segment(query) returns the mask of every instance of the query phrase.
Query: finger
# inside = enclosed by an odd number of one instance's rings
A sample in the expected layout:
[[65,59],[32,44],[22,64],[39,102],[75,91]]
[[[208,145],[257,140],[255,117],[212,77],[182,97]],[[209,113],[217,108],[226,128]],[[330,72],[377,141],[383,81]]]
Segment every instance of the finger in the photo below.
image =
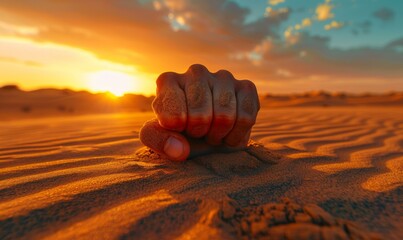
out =
[[255,123],[256,121],[257,114],[260,108],[260,106],[256,88],[252,82],[248,80],[245,80],[236,82],[237,113],[236,121],[234,126],[230,133],[225,137],[225,143],[230,146],[235,146],[239,145]]
[[205,136],[209,130],[212,119],[213,110],[212,103],[212,97],[209,82],[213,76],[211,74],[203,65],[197,64],[190,66],[187,72],[183,75],[184,79],[184,87],[187,103],[187,124],[186,131],[189,136],[195,138],[199,138]]
[[156,97],[152,105],[160,125],[165,128],[171,130],[179,132],[185,130],[187,119],[187,115],[186,100],[185,95],[181,87],[180,88],[181,75],[171,72],[167,72],[160,75],[157,80],[157,88]]
[[236,109],[235,84],[235,80],[232,74],[225,70],[221,70],[213,74],[217,80],[212,84],[213,100],[213,118],[211,126],[206,138],[207,142],[212,145],[220,145],[225,136],[230,132],[233,127],[235,123],[236,117]]
[[251,132],[252,129],[250,129],[246,134],[242,140],[235,146],[239,148],[244,148],[248,146],[250,140]]
[[160,126],[157,119],[153,119],[153,120],[146,122],[140,131],[140,141],[146,146],[158,153],[173,161],[183,161],[187,159],[189,155],[190,151],[190,147],[188,142],[184,136],[179,133],[172,131],[166,129]]

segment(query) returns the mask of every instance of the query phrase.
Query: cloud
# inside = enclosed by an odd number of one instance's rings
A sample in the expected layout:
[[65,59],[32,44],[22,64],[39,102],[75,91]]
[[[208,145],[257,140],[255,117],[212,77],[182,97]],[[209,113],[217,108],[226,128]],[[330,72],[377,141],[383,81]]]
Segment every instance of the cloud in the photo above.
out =
[[304,20],[303,18],[302,25],[303,27],[307,27],[312,25],[312,20],[309,18],[305,18]]
[[268,2],[269,4],[274,6],[285,2],[285,0],[268,0]]
[[[246,22],[246,18],[250,11],[232,1],[216,0],[197,1],[195,0],[142,2],[129,0],[111,1],[107,0],[97,1],[67,1],[62,4],[52,1],[47,1],[43,4],[39,4],[26,0],[10,1],[0,5],[0,10],[9,13],[13,19],[18,19],[22,26],[27,22],[32,26],[45,26],[44,30],[29,38],[39,42],[43,41],[52,42],[75,47],[95,53],[98,57],[125,64],[130,64],[147,73],[156,73],[164,71],[181,71],[193,62],[206,63],[213,69],[231,67],[232,63],[229,59],[230,55],[239,52],[251,52],[263,41],[268,37],[279,39],[278,29],[281,23],[288,19],[290,11],[280,10],[267,17],[263,17],[251,22]],[[188,30],[174,30],[168,18],[170,13],[179,24],[187,24]],[[76,9],[68,12],[64,9]]]
[[32,35],[36,35],[39,33],[40,29],[36,27],[26,26],[19,25],[13,24],[8,23],[3,21],[0,21],[0,34],[5,35],[25,35],[27,36]]
[[284,35],[285,39],[285,43],[289,45],[292,45],[298,42],[299,40],[299,32],[295,32],[295,28],[291,26],[290,26],[285,30]]
[[373,13],[373,16],[378,19],[385,22],[392,20],[394,19],[395,14],[391,9],[385,8],[381,8],[379,9]]
[[289,71],[288,70],[279,68],[279,69],[276,70],[276,75],[281,76],[279,77],[289,78],[293,76],[293,74]]
[[[265,90],[272,82],[287,88],[282,83],[285,79],[290,83],[287,87],[315,84],[314,79],[323,78],[331,82],[381,78],[381,82],[401,78],[403,74],[401,47],[397,41],[384,48],[359,48],[346,50],[334,49],[329,46],[329,38],[313,36],[303,31],[317,21],[323,21],[333,17],[333,6],[329,1],[325,2],[313,18],[306,18],[299,22],[300,27],[298,31],[291,25],[283,34],[281,25],[287,21],[293,12],[286,8],[268,10],[266,16],[246,22],[250,10],[231,1],[223,0],[181,0],[135,1],[131,0],[69,1],[43,1],[41,5],[29,0],[18,1],[6,1],[0,5],[0,11],[8,13],[11,17],[2,21],[14,24],[12,19],[18,19],[15,25],[32,27],[40,30],[35,34],[22,36],[37,42],[51,42],[92,53],[95,57],[128,66],[132,66],[140,72],[157,74],[166,71],[184,71],[192,63],[204,63],[212,70],[227,69],[234,72],[238,78],[250,78]],[[179,25],[176,30],[174,23]],[[65,11],[72,8],[75,11]],[[80,62],[76,60],[68,62]]]
[[330,19],[334,17],[334,13],[333,15],[332,10],[334,7],[330,2],[331,1],[325,1],[327,2],[318,5],[315,11],[316,15],[316,19],[319,21],[324,21]]
[[272,49],[274,45],[273,40],[269,38],[262,40],[260,43],[255,46],[253,50],[249,51],[239,52],[233,53],[235,54],[230,54],[230,58],[232,58],[236,60],[241,60],[246,59],[250,61],[253,65],[258,66],[260,65],[264,55]]
[[391,87],[401,89],[401,76],[403,76],[403,51],[399,53],[396,49],[403,45],[403,40],[399,40],[392,42],[386,47],[374,48],[368,48],[364,47],[344,50],[330,47],[330,38],[312,35],[306,32],[301,32],[296,34],[297,41],[293,45],[272,41],[270,49],[263,54],[259,64],[252,68],[248,66],[248,59],[238,59],[239,64],[236,67],[237,71],[244,72],[258,80],[262,81],[259,86],[271,86],[266,89],[278,89],[285,84],[288,91],[297,91],[297,92],[323,88],[331,90],[350,91],[360,92],[365,91],[385,91],[391,88]]
[[104,60],[98,59],[93,53],[79,49],[53,43],[32,41],[20,38],[12,37],[0,37],[0,67],[1,77],[0,82],[15,82],[29,88],[35,88],[48,86],[65,88],[66,87],[77,89],[86,89],[86,75],[84,74],[101,70],[107,70],[127,73],[136,76],[143,76],[131,66],[124,65]]
[[363,34],[368,34],[370,32],[372,25],[372,23],[368,20],[365,21],[357,23],[353,26],[352,32],[354,35]]
[[334,21],[330,22],[331,23],[325,25],[324,28],[325,30],[338,29],[342,28],[344,25],[344,23],[342,22],[337,21]]
[[267,7],[265,11],[265,12],[264,16],[267,17],[273,17],[275,18],[285,14],[289,13],[290,10],[288,8],[284,8],[274,9],[270,7]]
[[310,18],[306,18],[302,20],[301,23],[296,24],[292,29],[293,30],[301,30],[305,28],[310,27],[312,24],[312,20]]
[[[367,78],[400,79],[403,74],[403,55],[394,49],[398,46],[403,46],[403,40],[397,40],[382,48],[359,48],[346,50],[334,49],[329,46],[330,39],[326,37],[313,36],[305,32],[301,32],[298,37],[298,42],[287,48],[281,45],[272,47],[272,51],[265,55],[265,62],[261,64],[264,69],[270,66],[287,70],[293,73],[292,77],[296,79],[301,78],[307,78],[314,74],[315,75],[330,76],[334,79],[340,78],[344,79]],[[272,60],[277,58],[277,62]]]
[[396,40],[395,40],[391,42],[387,45],[386,46],[385,48],[390,50],[395,51],[399,53],[403,54],[403,38],[401,38]]
[[16,63],[34,66],[41,66],[52,67],[60,69],[64,68],[69,69],[84,70],[93,71],[100,67],[112,70],[123,71],[129,72],[134,70],[133,67],[114,63],[109,61],[97,59],[93,53],[75,48],[51,43],[43,43],[17,38],[0,38],[0,60],[4,62]]
[[16,58],[12,57],[0,56],[0,62],[12,63],[21,64],[28,66],[35,67],[42,67],[43,65],[44,64],[35,61],[27,60],[23,60]]
[[174,0],[166,0],[162,3],[166,8],[167,12],[176,16],[181,16],[189,27],[190,31],[189,34],[201,37],[199,34],[203,34],[203,38],[211,40],[216,39],[230,38],[239,41],[244,40],[249,41],[255,45],[267,36],[274,36],[277,32],[273,30],[278,27],[280,23],[286,20],[289,14],[289,9],[284,9],[274,10],[265,18],[261,18],[249,23],[245,23],[247,15],[251,12],[249,9],[240,6],[234,2],[225,0],[208,0],[204,1],[190,0],[172,1]]
[[187,20],[186,22],[185,17],[180,15],[176,16],[174,14],[170,13],[169,15],[168,13],[168,19],[170,23],[171,27],[174,31],[185,30],[190,30],[189,26],[187,24]]
[[403,47],[403,38],[401,38],[396,40],[395,40],[391,42],[386,46],[388,47]]

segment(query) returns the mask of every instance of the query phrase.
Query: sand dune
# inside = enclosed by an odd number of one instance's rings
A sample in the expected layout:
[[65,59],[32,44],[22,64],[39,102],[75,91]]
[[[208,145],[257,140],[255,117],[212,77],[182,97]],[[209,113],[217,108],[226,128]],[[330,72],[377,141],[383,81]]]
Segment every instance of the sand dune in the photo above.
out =
[[142,95],[128,94],[121,97],[116,97],[109,93],[101,93],[95,94],[85,91],[75,91],[67,89],[41,89],[30,91],[24,91],[13,85],[0,87],[0,119],[35,118],[49,116],[73,116],[89,114],[102,113],[131,112],[140,112],[151,111],[151,103],[154,97],[146,97]]
[[403,173],[403,117],[401,108],[293,108],[262,110],[252,135],[253,140],[264,145],[253,145],[247,151],[228,154],[216,154],[192,159],[180,165],[166,161],[142,146],[138,138],[139,129],[146,120],[153,117],[153,113],[112,114],[81,116],[65,118],[44,118],[1,122],[0,149],[0,239],[157,239],[259,238],[269,236],[279,240],[283,237],[294,238],[330,239],[337,236],[341,239],[349,237],[403,239],[402,225],[403,219],[402,199]]
[[[35,118],[48,116],[74,116],[90,114],[133,112],[148,112],[152,111],[151,104],[155,96],[146,97],[142,95],[128,94],[121,97],[117,97],[109,93],[101,93],[95,94],[84,91],[75,91],[67,89],[41,89],[30,91],[25,91],[21,90],[15,85],[0,86],[0,119],[7,120]],[[349,106],[353,107],[366,106],[399,107],[403,107],[403,92],[398,92],[370,94],[332,93],[321,91],[314,91],[301,94],[273,95],[264,95],[260,96],[260,101],[263,108],[306,107],[344,107]]]

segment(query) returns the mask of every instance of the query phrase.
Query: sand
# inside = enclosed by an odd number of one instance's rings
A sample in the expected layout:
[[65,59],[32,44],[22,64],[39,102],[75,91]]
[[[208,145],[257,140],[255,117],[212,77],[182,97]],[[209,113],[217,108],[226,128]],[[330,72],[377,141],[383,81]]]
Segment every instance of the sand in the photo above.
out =
[[234,153],[218,153],[194,158],[184,163],[172,163],[143,147],[138,138],[139,130],[143,123],[153,117],[151,113],[90,115],[60,118],[41,118],[1,122],[0,149],[0,239],[173,239],[204,239],[219,238],[226,239],[293,238],[332,239],[332,237],[374,239],[403,239],[402,223],[403,149],[403,109],[391,107],[343,108],[322,108],[294,108],[261,110],[251,138],[260,145],[253,144],[247,150]]
[[[82,91],[75,91],[67,89],[41,89],[30,91],[24,91],[13,85],[0,87],[0,120],[7,120],[41,118],[45,116],[52,116],[67,117],[80,115],[114,113],[131,112],[153,112],[151,105],[155,97],[153,96],[146,97],[141,95],[127,94],[121,97],[116,97],[111,94],[106,93],[100,94],[94,94]],[[403,92],[394,92],[378,94],[356,94],[339,92],[333,93],[317,91],[300,94],[274,95],[260,95],[260,104],[262,108],[311,107],[339,107],[356,106],[403,107]],[[185,95],[177,92],[180,86],[172,86],[169,91],[162,91],[159,97],[153,104],[155,111],[161,115],[165,112],[175,113],[180,113],[177,117],[182,118],[186,117]],[[224,108],[228,107],[235,97],[234,93],[229,92],[225,89],[221,89],[217,104]],[[206,100],[206,94],[198,93],[198,87],[193,87],[191,98],[197,107]],[[245,112],[253,113],[258,109],[251,105],[255,100],[246,98],[242,104]],[[177,99],[182,99],[184,104],[178,104]],[[169,118],[173,115],[167,115]]]

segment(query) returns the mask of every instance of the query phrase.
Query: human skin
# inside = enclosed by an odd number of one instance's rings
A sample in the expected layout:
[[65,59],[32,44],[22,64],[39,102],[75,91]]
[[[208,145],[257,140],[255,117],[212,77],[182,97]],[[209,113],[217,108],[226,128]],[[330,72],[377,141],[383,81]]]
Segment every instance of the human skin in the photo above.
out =
[[236,80],[230,72],[225,70],[220,70],[214,73],[209,72],[205,66],[198,64],[194,64],[183,74],[171,72],[166,72],[160,75],[157,80],[157,86],[156,97],[152,104],[156,119],[146,122],[139,133],[141,142],[156,152],[173,161],[183,161],[190,157],[204,152],[233,150],[246,147],[250,137],[251,129],[255,123],[260,106],[256,87],[250,80]]

